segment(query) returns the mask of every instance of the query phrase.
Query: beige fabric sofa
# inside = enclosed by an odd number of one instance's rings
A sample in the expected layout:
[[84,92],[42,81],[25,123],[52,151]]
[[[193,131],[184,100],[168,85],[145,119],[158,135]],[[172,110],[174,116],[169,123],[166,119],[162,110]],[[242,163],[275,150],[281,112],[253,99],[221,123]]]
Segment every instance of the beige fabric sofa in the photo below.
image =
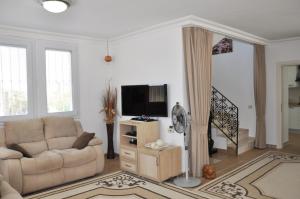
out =
[[[24,194],[40,190],[95,175],[102,172],[104,167],[104,155],[101,147],[102,141],[97,138],[95,138],[89,142],[89,146],[81,150],[73,149],[72,146],[77,137],[83,133],[80,122],[76,121],[72,118],[62,117],[48,117],[44,118],[19,121],[6,122],[4,128],[0,128],[0,172],[8,183],[20,193]],[[14,143],[18,144],[27,150],[34,158],[24,158],[21,153],[6,148],[6,146]]]
[[3,199],[22,199],[21,195],[6,182],[4,181],[2,176],[0,174],[0,198]]

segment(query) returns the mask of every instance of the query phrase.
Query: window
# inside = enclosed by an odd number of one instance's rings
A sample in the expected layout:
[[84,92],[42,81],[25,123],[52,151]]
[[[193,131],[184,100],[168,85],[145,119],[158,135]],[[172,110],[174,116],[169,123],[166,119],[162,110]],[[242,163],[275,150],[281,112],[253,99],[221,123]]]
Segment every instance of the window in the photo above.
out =
[[77,47],[71,44],[62,42],[44,41],[39,41],[36,48],[37,58],[37,66],[36,70],[38,82],[37,88],[38,98],[36,99],[38,104],[37,113],[39,116],[56,115],[77,117],[79,108],[79,93],[77,73]]
[[27,63],[26,48],[22,47],[18,47],[10,46],[0,45],[0,116],[28,115],[28,106],[27,83]]
[[78,117],[79,103],[79,94],[77,64],[77,47],[69,43],[41,40],[22,39],[9,37],[0,37],[0,125],[5,121],[17,119],[23,119],[53,115]]
[[72,87],[71,56],[71,52],[68,51],[52,50],[47,49],[45,52],[46,54],[46,75],[47,97],[47,113],[69,112],[73,111]]

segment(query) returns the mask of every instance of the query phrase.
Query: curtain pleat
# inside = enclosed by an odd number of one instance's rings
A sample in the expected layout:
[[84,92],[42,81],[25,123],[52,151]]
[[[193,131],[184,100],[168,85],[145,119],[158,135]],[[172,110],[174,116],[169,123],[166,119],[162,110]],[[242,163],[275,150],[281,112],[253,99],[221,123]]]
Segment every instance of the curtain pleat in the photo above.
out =
[[193,176],[202,177],[202,168],[204,164],[209,164],[208,141],[207,133],[211,99],[211,76],[212,54],[212,41],[213,35],[210,31],[197,27],[187,27],[183,29],[183,39],[185,63],[186,68],[188,97],[192,121],[191,124],[191,141],[190,145],[191,159],[191,169]]
[[255,96],[256,114],[256,130],[255,147],[261,149],[266,148],[266,124],[265,120],[266,102],[266,74],[265,53],[265,47],[262,45],[255,44],[254,47],[254,92]]

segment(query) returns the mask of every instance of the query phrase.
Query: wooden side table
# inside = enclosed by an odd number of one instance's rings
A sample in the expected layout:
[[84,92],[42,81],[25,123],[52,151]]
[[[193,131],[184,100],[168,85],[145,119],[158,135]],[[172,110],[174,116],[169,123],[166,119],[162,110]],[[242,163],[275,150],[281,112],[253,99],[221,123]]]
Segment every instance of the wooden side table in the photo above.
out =
[[140,176],[151,179],[155,181],[161,182],[173,177],[180,175],[182,173],[181,168],[181,148],[178,146],[170,146],[161,150],[155,150],[144,147],[139,148],[138,151],[139,173]]

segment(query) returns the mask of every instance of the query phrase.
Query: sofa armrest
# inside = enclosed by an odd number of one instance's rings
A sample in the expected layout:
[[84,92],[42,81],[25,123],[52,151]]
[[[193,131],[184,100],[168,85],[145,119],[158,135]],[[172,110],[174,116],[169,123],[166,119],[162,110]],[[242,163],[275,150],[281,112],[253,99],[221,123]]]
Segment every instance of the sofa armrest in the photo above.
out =
[[21,159],[23,157],[22,153],[19,152],[14,150],[9,149],[5,147],[0,147],[0,159],[4,160],[11,159]]
[[6,182],[4,180],[1,184],[0,190],[1,194],[1,199],[22,199],[21,195]]
[[88,146],[93,146],[100,145],[104,142],[102,140],[96,137],[95,137],[91,140],[90,141],[88,144]]

